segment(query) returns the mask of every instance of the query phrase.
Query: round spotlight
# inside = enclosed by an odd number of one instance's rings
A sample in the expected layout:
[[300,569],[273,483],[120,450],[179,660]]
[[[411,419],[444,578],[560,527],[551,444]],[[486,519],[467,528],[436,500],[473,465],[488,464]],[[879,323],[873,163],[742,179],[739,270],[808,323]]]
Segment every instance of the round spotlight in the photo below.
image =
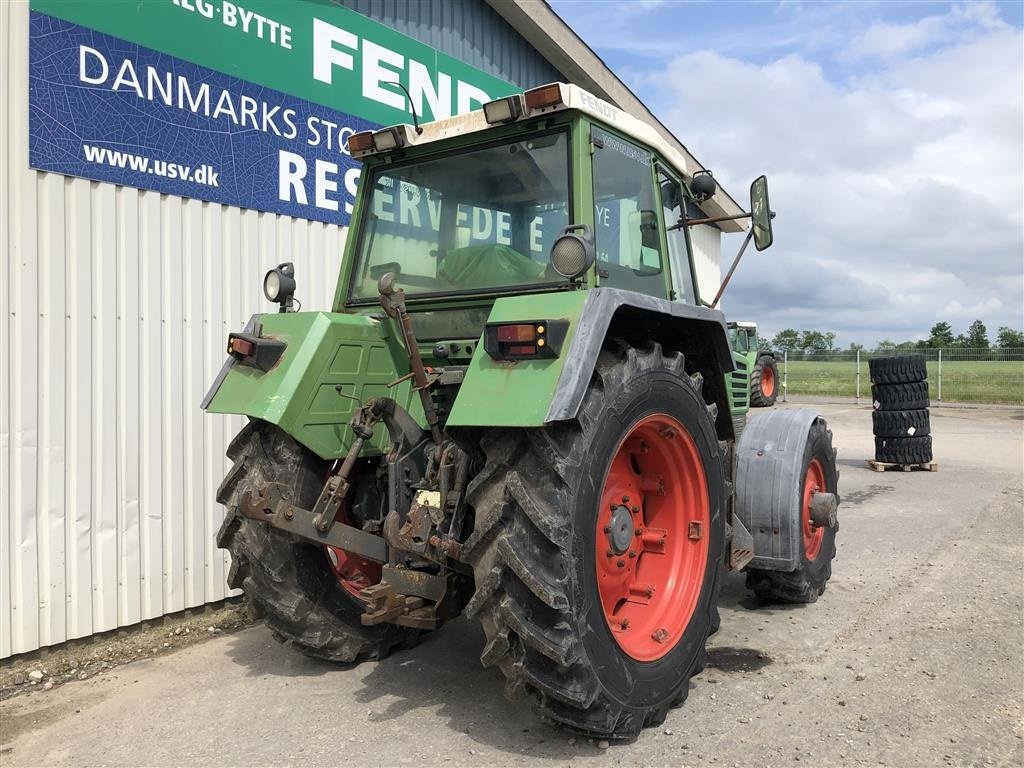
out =
[[282,263],[266,273],[263,284],[264,294],[269,301],[280,304],[282,312],[287,310],[291,303],[296,287],[296,282],[294,278],[294,265],[290,263]]
[[592,265],[596,258],[592,232],[588,225],[575,225],[564,228],[558,237],[554,240],[550,254],[550,259],[552,267],[557,273],[568,279],[572,280],[581,277]]

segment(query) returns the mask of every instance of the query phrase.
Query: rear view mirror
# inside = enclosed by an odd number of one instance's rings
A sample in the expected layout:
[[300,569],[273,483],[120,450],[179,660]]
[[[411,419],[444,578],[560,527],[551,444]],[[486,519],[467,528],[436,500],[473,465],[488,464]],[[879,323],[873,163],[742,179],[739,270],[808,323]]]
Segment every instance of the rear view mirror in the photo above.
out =
[[762,175],[753,181],[750,188],[750,206],[754,241],[756,250],[763,251],[772,245],[773,235],[771,222],[772,214],[770,210],[766,176]]

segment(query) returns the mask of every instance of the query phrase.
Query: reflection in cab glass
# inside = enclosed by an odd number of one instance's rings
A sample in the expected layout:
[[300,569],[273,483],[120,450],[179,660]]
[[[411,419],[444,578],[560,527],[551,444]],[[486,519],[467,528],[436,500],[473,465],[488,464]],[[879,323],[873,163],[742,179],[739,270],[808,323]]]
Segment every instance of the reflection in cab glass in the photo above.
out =
[[649,152],[612,134],[594,127],[591,132],[594,149],[593,169],[595,210],[595,235],[599,273],[602,285],[625,289],[664,298],[667,292],[663,267],[656,206],[652,160]]
[[377,169],[367,181],[373,189],[363,216],[352,299],[376,299],[378,278],[387,271],[398,274],[398,285],[410,295],[486,292],[564,281],[549,265],[549,249],[557,234],[568,224],[569,192],[568,134],[559,132],[484,148],[477,151]]

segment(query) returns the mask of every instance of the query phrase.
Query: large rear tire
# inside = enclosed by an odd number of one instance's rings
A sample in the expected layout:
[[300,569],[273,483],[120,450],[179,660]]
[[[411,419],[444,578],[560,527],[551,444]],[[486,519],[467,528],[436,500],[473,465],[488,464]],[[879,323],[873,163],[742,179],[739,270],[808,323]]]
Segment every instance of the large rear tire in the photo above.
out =
[[408,647],[415,643],[418,632],[389,624],[362,626],[363,603],[353,594],[354,571],[338,572],[337,561],[322,547],[242,515],[238,508],[258,484],[274,483],[285,498],[306,509],[311,509],[322,487],[328,465],[269,422],[252,421],[234,438],[226,454],[235,462],[219,489],[217,499],[228,508],[217,538],[218,546],[231,552],[232,562],[227,583],[233,588],[243,589],[253,617],[262,618],[277,639],[312,657],[342,662],[383,658],[396,646]]
[[690,677],[703,669],[706,639],[718,628],[717,598],[724,561],[725,450],[715,434],[714,407],[704,403],[701,377],[686,375],[682,354],[665,355],[656,343],[641,351],[613,342],[599,357],[591,384],[576,420],[537,429],[490,429],[480,441],[487,463],[467,492],[476,513],[476,526],[462,551],[474,568],[477,590],[466,611],[480,618],[487,640],[480,660],[486,666],[498,666],[506,677],[506,695],[535,694],[540,715],[585,733],[604,738],[633,738],[642,727],[663,722],[669,708],[685,701]]
[[760,355],[751,372],[750,381],[751,395],[750,402],[752,407],[770,407],[774,405],[778,396],[779,380],[778,368],[775,358],[771,355]]
[[816,491],[829,492],[838,495],[838,473],[835,460],[836,453],[832,445],[832,434],[823,420],[819,419],[811,425],[803,459],[803,482],[797,491],[800,515],[801,539],[801,555],[798,567],[790,572],[756,569],[747,569],[746,586],[762,600],[795,603],[814,603],[824,591],[831,576],[831,566],[836,553],[835,539],[837,528],[818,527],[811,524],[810,513],[811,494]]

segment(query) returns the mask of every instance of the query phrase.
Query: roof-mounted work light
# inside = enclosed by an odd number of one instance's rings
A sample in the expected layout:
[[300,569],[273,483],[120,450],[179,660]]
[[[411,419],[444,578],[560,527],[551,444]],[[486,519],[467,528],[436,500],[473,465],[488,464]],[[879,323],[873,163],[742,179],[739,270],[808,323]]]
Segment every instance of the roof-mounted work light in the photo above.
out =
[[518,119],[523,113],[521,97],[517,94],[483,104],[483,109],[486,121],[490,125],[512,122]]
[[381,152],[390,151],[404,146],[404,135],[397,126],[376,131],[373,135],[373,144],[376,151]]

